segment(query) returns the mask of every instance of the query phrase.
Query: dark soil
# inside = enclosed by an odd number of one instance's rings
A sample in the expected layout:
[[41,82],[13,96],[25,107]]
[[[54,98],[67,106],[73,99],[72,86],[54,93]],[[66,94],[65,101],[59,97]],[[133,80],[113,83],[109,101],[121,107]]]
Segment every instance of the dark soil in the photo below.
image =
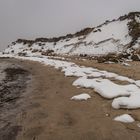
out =
[[4,74],[5,72],[5,77],[0,83],[0,125],[1,123],[0,130],[0,140],[15,140],[18,133],[22,128],[21,126],[15,125],[13,124],[12,119],[13,118],[16,116],[16,111],[15,114],[13,110],[17,108],[16,102],[18,101],[24,92],[26,88],[27,84],[27,80],[29,80],[29,72],[18,66],[14,66],[14,67],[9,64],[9,67],[5,68],[3,71]]
[[21,68],[7,68],[3,71],[6,73],[6,77],[5,78],[0,85],[1,89],[0,87],[0,106],[3,106],[5,102],[9,103],[9,104],[14,101],[18,98],[19,98],[21,93],[23,92],[23,90],[26,86],[26,82],[28,74],[29,73],[25,70]]
[[22,130],[22,127],[20,126],[11,126],[10,128],[8,124],[7,126],[6,126],[1,130],[0,131],[0,135],[1,133],[0,138],[2,140],[15,140],[18,133],[18,132]]

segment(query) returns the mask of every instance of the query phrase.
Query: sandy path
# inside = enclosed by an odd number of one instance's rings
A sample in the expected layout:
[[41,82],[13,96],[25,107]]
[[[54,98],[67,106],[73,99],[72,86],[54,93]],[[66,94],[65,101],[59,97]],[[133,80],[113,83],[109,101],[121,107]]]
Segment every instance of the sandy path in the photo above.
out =
[[[66,77],[60,71],[50,67],[44,66],[36,62],[24,61],[14,60],[10,59],[16,63],[21,65],[32,74],[33,78],[30,86],[26,95],[22,100],[22,102],[24,105],[23,109],[18,112],[14,120],[17,126],[21,126],[21,130],[22,131],[18,132],[17,140],[113,140],[121,140],[125,139],[130,140],[135,140],[140,138],[140,128],[136,127],[136,122],[131,124],[124,124],[117,122],[111,120],[115,117],[114,116],[124,113],[132,113],[138,121],[140,118],[140,114],[138,109],[133,111],[129,110],[121,110],[117,111],[111,108],[111,100],[106,100],[101,97],[92,90],[88,89],[79,89],[71,85],[75,79]],[[70,98],[74,95],[78,94],[83,92],[87,92],[93,97],[87,101],[71,101]],[[110,68],[112,68],[110,64]],[[108,114],[108,116],[105,115]]]

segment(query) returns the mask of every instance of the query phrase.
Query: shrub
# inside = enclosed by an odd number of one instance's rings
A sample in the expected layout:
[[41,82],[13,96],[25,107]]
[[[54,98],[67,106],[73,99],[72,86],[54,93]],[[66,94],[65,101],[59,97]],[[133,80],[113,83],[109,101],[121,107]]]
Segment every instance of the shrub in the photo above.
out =
[[19,52],[18,55],[21,56],[26,56],[28,54],[25,52]]
[[46,51],[41,53],[42,55],[49,56],[54,54],[54,50],[48,50]]

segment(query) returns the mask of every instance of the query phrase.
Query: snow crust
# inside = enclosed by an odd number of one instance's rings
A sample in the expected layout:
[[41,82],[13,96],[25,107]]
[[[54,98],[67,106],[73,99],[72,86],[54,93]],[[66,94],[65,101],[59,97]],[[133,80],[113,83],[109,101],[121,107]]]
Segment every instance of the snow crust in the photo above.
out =
[[124,114],[119,116],[118,116],[113,119],[116,121],[117,121],[125,123],[131,123],[135,121],[129,114]]
[[73,85],[78,86],[84,87],[87,88],[92,88],[98,93],[102,96],[109,99],[114,98],[120,96],[130,96],[131,94],[132,93],[136,91],[140,91],[138,87],[137,86],[132,84],[128,85],[120,85],[116,84],[111,81],[107,79],[98,78],[92,79],[88,79],[85,77],[84,77],[77,79],[73,84]]
[[86,100],[91,98],[91,96],[90,95],[86,93],[81,93],[83,94],[76,95],[71,98],[71,100]]
[[95,33],[90,34],[86,40],[88,40],[90,43],[90,40],[94,39],[94,42],[97,43],[102,41],[105,40],[112,38],[114,38],[116,40],[120,40],[122,44],[128,43],[130,38],[125,37],[128,35],[128,28],[127,26],[128,20],[123,20],[125,21],[120,21],[112,22],[103,26],[98,28],[98,29],[102,30]]

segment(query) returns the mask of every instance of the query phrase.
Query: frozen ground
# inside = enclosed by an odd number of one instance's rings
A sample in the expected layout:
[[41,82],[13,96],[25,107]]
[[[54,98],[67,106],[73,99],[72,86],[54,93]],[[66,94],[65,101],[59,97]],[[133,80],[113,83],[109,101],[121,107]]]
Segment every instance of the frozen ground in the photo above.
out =
[[[34,56],[29,57],[25,57],[13,56],[16,58],[27,60],[36,61],[41,63],[45,65],[49,65],[54,67],[57,69],[61,69],[65,76],[71,76],[78,77],[78,79],[72,84],[75,86],[87,88],[91,88],[103,97],[109,99],[113,99],[112,106],[113,108],[118,109],[122,108],[133,109],[140,108],[140,101],[139,103],[140,95],[140,81],[138,80],[136,81],[130,78],[113,73],[105,71],[100,70],[92,67],[89,67],[79,66],[74,63],[70,62],[52,59],[50,59],[47,57],[40,57],[42,58],[36,57],[32,57]],[[120,81],[127,81],[128,83],[129,84],[123,85],[119,85],[110,80],[113,79]]]
[[[87,88],[91,88],[103,97],[109,99],[113,99],[112,106],[112,107],[116,109],[123,108],[129,108],[133,109],[140,108],[140,104],[139,100],[140,96],[140,90],[139,85],[140,87],[140,81],[138,80],[136,81],[130,78],[113,73],[96,69],[92,67],[89,67],[79,66],[74,63],[70,62],[52,59],[48,59],[47,57],[38,58],[40,57],[22,57],[16,56],[15,58],[23,59],[26,60],[37,61],[45,65],[49,65],[54,67],[57,69],[61,69],[61,70],[65,75],[66,76],[74,76],[79,78],[75,81],[74,81],[73,85],[76,86]],[[120,81],[126,81],[130,84],[122,85],[117,84],[110,80],[112,78],[117,80]]]

